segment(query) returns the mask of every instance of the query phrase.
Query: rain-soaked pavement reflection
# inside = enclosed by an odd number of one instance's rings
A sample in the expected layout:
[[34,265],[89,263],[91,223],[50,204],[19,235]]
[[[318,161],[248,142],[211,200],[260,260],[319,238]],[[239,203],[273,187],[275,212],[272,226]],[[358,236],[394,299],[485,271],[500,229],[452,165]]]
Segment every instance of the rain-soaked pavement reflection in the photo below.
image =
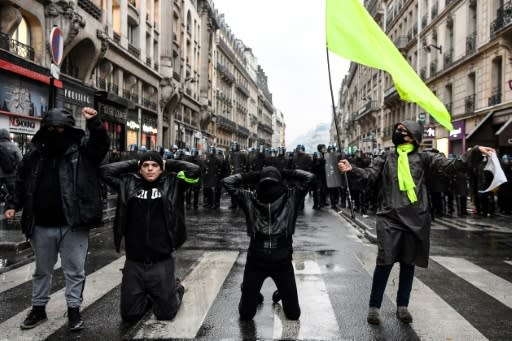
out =
[[[97,287],[102,296],[90,301],[92,296],[86,291],[84,295],[85,308],[82,315],[88,327],[78,334],[69,333],[65,325],[52,331],[49,340],[88,340],[153,339],[244,340],[266,339],[315,340],[362,340],[477,339],[512,339],[512,313],[499,292],[495,294],[473,282],[475,278],[465,275],[471,268],[488,270],[487,277],[497,276],[508,284],[512,280],[512,239],[512,233],[497,232],[475,224],[466,230],[460,224],[454,227],[434,225],[431,236],[431,260],[429,269],[417,269],[410,308],[416,319],[412,325],[403,325],[395,317],[394,297],[397,283],[395,266],[381,310],[383,324],[378,327],[368,325],[365,318],[373,268],[375,264],[376,247],[364,239],[352,225],[331,210],[312,211],[312,200],[307,198],[305,211],[299,214],[294,239],[294,265],[302,314],[299,321],[289,321],[284,316],[281,303],[276,304],[271,301],[275,286],[271,278],[264,281],[261,291],[264,298],[253,321],[243,322],[238,319],[238,301],[249,241],[242,211],[228,209],[229,198],[223,198],[221,208],[217,210],[202,208],[187,211],[188,240],[176,254],[176,272],[186,286],[183,306],[174,322],[155,321],[150,313],[138,324],[128,325],[121,322],[119,312],[120,277],[103,278],[104,284]],[[0,266],[9,267],[19,261],[21,274],[16,277],[14,271],[0,273],[0,300],[0,326],[4,331],[7,322],[30,306],[31,253],[22,254],[12,251],[0,253]],[[86,286],[93,287],[94,274],[113,262],[120,256],[113,249],[111,225],[91,231],[86,271],[91,279]],[[57,265],[51,291],[53,295],[64,287],[63,270]],[[63,304],[63,295],[50,300]],[[446,261],[456,264],[458,268],[452,268]],[[112,290],[100,291],[110,286]]]

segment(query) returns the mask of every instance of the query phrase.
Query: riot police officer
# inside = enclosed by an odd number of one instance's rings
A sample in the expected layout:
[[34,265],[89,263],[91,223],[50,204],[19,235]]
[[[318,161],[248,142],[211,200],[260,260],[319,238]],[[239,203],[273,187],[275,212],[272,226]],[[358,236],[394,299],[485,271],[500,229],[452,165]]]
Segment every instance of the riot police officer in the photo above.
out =
[[[229,171],[227,175],[242,174],[247,172],[247,156],[240,149],[240,144],[236,141],[232,141],[230,148],[230,152],[228,156],[227,161],[229,167]],[[233,196],[231,196],[231,205],[228,207],[231,209],[237,209],[237,202]]]
[[216,204],[217,188],[221,180],[222,164],[220,160],[216,154],[217,152],[215,146],[209,146],[207,154],[203,167],[203,175],[204,173],[203,182],[203,189],[205,196],[206,201],[205,206],[208,208],[217,208]]
[[[187,208],[191,208],[192,204],[194,209],[198,209],[199,191],[200,193],[201,184],[200,184],[202,176],[199,179],[200,182],[194,186],[190,186],[192,187],[186,192],[186,204]],[[185,160],[197,165],[203,170],[203,163],[199,155],[199,152],[197,148],[191,148],[191,155]],[[193,196],[193,201],[192,199]]]
[[341,159],[338,153],[336,153],[336,149],[334,145],[328,145],[327,152],[324,156],[325,160],[325,171],[326,185],[330,200],[331,208],[337,211],[339,210],[338,206],[339,192],[341,185],[341,175],[338,169],[338,163]]
[[[305,146],[302,144],[298,144],[296,147],[295,152],[292,158],[291,167],[293,169],[299,169],[304,170],[310,172],[312,171],[312,164],[313,162],[312,157],[305,152]],[[304,198],[299,204],[299,210],[303,210],[304,206]]]

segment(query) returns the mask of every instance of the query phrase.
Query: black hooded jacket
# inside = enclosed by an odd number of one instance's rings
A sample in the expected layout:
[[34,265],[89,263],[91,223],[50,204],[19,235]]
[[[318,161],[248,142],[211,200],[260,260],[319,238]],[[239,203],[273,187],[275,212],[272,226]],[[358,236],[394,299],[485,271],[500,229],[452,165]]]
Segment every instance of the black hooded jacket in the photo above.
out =
[[367,168],[359,168],[352,165],[352,171],[348,173],[349,179],[355,184],[367,189],[371,186],[379,188],[380,209],[377,213],[377,235],[379,235],[379,229],[394,229],[410,231],[415,235],[417,244],[413,245],[404,245],[398,239],[394,245],[381,245],[382,241],[378,239],[379,249],[394,250],[393,254],[397,257],[393,259],[384,257],[377,260],[378,264],[392,264],[397,261],[401,261],[400,256],[400,248],[413,248],[416,255],[414,264],[423,267],[428,266],[430,228],[431,220],[427,189],[427,183],[434,181],[441,174],[454,174],[458,171],[466,169],[472,165],[478,163],[482,158],[477,145],[457,159],[448,159],[439,153],[425,152],[418,151],[424,129],[415,121],[403,121],[402,123],[413,136],[414,140],[415,150],[408,154],[411,175],[416,186],[415,190],[418,201],[411,205],[406,192],[399,189],[398,178],[398,156],[397,152],[391,152],[384,158],[375,158],[372,164]]
[[43,119],[44,125],[34,136],[28,150],[17,168],[16,193],[6,205],[6,209],[23,210],[21,222],[23,232],[29,239],[32,233],[35,221],[35,205],[44,205],[44,202],[36,202],[36,193],[42,172],[45,156],[43,151],[45,140],[46,126],[58,125],[65,128],[72,137],[71,142],[57,160],[56,168],[58,173],[58,180],[63,213],[67,223],[73,229],[89,229],[99,226],[102,221],[103,206],[98,167],[109,149],[109,137],[100,120],[97,116],[87,120],[87,128],[91,134],[86,139],[84,131],[73,126],[74,120],[61,119],[58,112],[54,111],[53,115]]
[[291,255],[292,247],[292,236],[295,231],[295,226],[299,204],[307,192],[309,184],[314,178],[314,174],[301,170],[282,170],[281,174],[286,182],[295,185],[287,187],[283,194],[273,201],[268,203],[259,201],[255,192],[243,188],[244,185],[258,183],[260,172],[252,172],[245,174],[237,174],[227,177],[222,180],[224,186],[231,196],[236,197],[246,216],[247,233],[251,240],[249,251],[251,255],[257,254],[259,258],[268,256],[270,260],[276,260],[276,254],[282,255],[285,259]]
[[[187,178],[197,179],[200,175],[200,167],[189,162],[169,159],[165,161],[165,171],[161,175],[157,186],[163,198],[162,205],[164,219],[169,235],[172,249],[178,249],[186,240],[186,231],[184,205],[184,192],[188,185],[186,181],[182,180],[177,177],[177,172],[184,171]],[[103,165],[101,169],[103,179],[113,188],[117,190],[118,194],[117,208],[114,223],[114,239],[116,251],[120,252],[121,242],[126,233],[128,213],[129,204],[130,199],[137,195],[144,185],[143,178],[137,173],[138,167],[137,160],[129,160]]]

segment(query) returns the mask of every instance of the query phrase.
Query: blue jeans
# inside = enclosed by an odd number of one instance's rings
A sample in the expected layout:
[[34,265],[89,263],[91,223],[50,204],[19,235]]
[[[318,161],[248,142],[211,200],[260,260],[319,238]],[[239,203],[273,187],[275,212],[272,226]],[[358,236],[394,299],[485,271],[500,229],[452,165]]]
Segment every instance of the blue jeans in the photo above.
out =
[[36,225],[32,234],[30,240],[35,256],[35,269],[32,282],[33,286],[32,299],[32,305],[37,306],[45,306],[49,300],[49,296],[54,266],[57,260],[58,253],[60,255],[62,268],[64,273],[66,289],[65,294],[67,306],[73,308],[80,307],[82,300],[82,294],[85,282],[85,263],[88,247],[89,232],[87,230],[73,231],[69,226],[55,227],[44,227]]
[[[371,307],[380,308],[382,303],[384,293],[393,264],[388,265],[376,265],[374,273],[369,305]],[[414,265],[400,263],[399,284],[397,296],[397,306],[408,306],[411,292],[414,275]]]

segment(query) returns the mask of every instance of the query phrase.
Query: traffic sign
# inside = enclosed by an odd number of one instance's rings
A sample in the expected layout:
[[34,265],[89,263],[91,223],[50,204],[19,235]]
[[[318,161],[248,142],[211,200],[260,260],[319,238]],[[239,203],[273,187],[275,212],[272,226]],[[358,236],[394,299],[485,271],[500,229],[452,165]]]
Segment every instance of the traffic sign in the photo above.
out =
[[63,33],[61,29],[57,26],[53,26],[50,36],[50,47],[52,62],[58,66],[60,66],[61,63],[63,58]]

